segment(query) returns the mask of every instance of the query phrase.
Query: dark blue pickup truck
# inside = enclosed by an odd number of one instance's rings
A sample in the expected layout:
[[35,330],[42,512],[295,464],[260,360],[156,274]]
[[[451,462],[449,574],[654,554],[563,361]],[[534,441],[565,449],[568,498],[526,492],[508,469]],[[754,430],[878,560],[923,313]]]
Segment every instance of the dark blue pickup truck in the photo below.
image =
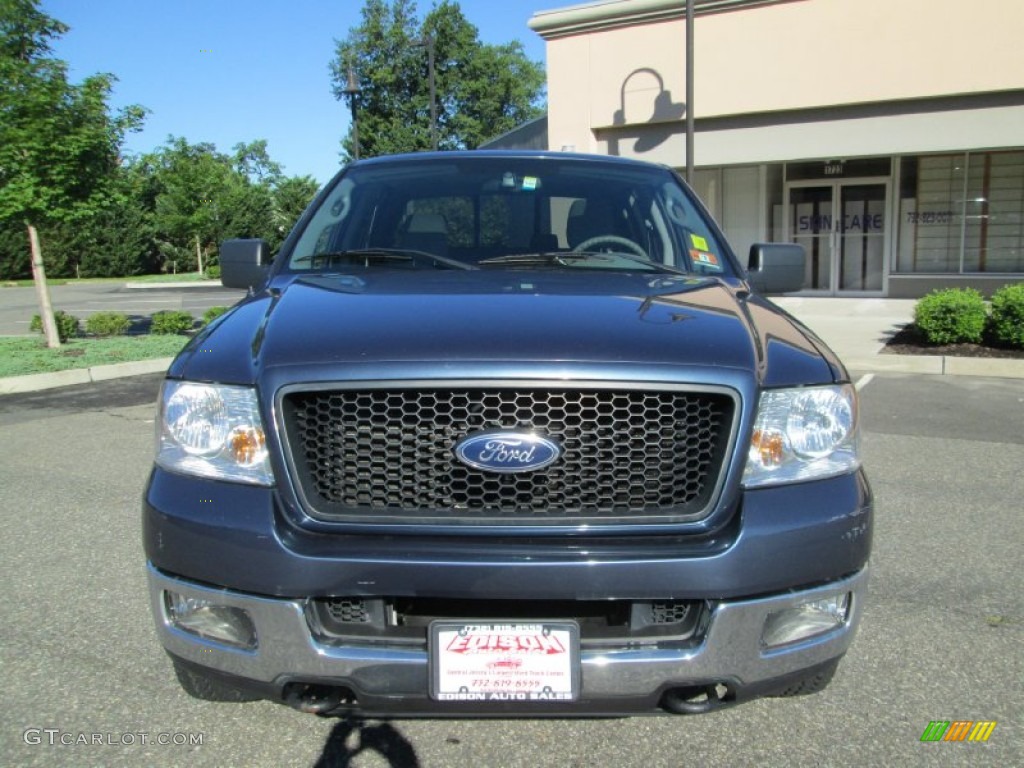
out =
[[248,297],[193,338],[169,370],[159,408],[157,457],[144,499],[143,524],[152,606],[158,633],[185,691],[212,700],[271,699],[319,714],[509,716],[703,712],[756,696],[807,694],[824,688],[851,642],[863,607],[872,530],[872,496],[859,459],[858,400],[846,370],[821,340],[762,296],[801,288],[805,271],[802,248],[758,243],[742,266],[699,201],[671,169],[637,162],[567,154],[463,152],[378,158],[349,165],[320,193],[272,261],[262,240],[228,241],[220,254],[225,284],[252,288]]

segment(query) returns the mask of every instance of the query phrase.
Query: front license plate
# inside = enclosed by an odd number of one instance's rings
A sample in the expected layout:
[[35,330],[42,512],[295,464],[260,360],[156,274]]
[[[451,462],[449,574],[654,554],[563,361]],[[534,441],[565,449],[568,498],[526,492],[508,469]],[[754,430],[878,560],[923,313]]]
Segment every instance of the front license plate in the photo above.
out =
[[579,628],[575,622],[549,622],[533,623],[499,622],[483,623],[436,621],[430,625],[431,697],[440,701],[519,701],[534,702],[575,700],[579,693]]

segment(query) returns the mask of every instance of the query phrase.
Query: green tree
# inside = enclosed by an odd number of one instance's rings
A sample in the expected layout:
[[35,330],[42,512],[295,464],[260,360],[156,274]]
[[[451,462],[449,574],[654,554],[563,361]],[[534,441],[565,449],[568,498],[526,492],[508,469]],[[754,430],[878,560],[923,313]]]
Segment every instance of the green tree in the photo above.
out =
[[[423,45],[429,37],[434,48],[438,142],[439,149],[470,149],[541,114],[545,76],[541,65],[528,59],[518,41],[498,46],[482,44],[476,27],[467,21],[456,1],[442,0],[419,23],[414,0],[366,0],[360,25],[350,30],[347,39],[339,42],[331,66],[333,92],[337,99],[348,99],[344,92],[350,66],[357,75],[361,89],[357,101],[360,156],[368,156],[431,149],[428,55]],[[354,155],[351,130],[342,143],[346,159]]]
[[68,83],[66,63],[51,57],[52,41],[65,33],[69,27],[40,11],[38,0],[0,0],[0,220],[18,222],[23,228],[32,251],[32,267],[39,288],[44,327],[51,347],[58,345],[45,285],[39,230],[56,225],[89,224],[110,204],[109,188],[117,169],[119,150],[126,132],[140,128],[145,110],[134,105],[111,116],[106,105],[114,77],[104,74],[92,75],[76,86]]
[[[235,170],[230,157],[218,152],[212,143],[191,144],[182,137],[171,137],[156,158],[156,176],[159,187],[154,206],[155,220],[159,236],[174,246],[176,256],[189,248],[195,256],[191,263],[201,272],[208,255],[213,252],[224,235],[227,221],[234,203]],[[179,271],[188,271],[183,262],[177,266]]]
[[137,168],[130,164],[118,170],[109,195],[109,202],[94,219],[91,227],[79,229],[78,242],[72,250],[79,258],[77,273],[82,277],[108,277],[146,274],[159,271],[160,262],[155,237],[156,233],[152,205],[145,204],[151,181]]
[[270,158],[265,140],[237,144],[232,155],[221,154],[212,143],[191,144],[185,139],[172,137],[165,146],[141,164],[151,168],[155,191],[152,195],[156,238],[162,258],[182,272],[216,263],[216,256],[220,243],[227,238],[246,237],[264,238],[276,250],[295,221],[312,199],[318,184],[310,177],[285,177],[279,164]]
[[282,178],[275,186],[273,192],[273,230],[266,238],[275,252],[280,244],[312,201],[318,190],[319,185],[313,177],[307,175]]
[[247,144],[243,142],[235,145],[233,160],[236,171],[247,178],[250,182],[258,184],[262,183],[273,184],[282,179],[282,171],[281,166],[270,158],[266,140],[260,139]]
[[0,279],[5,280],[21,279],[31,275],[31,265],[25,228],[21,222],[14,219],[0,219]]
[[38,0],[0,0],[0,278],[20,278],[34,271],[30,240],[41,241],[47,252],[46,269],[54,276],[109,276],[201,268],[215,259],[219,242],[230,237],[263,237],[276,248],[317,189],[310,177],[288,178],[269,154],[266,140],[238,143],[230,154],[218,152],[214,145],[170,137],[166,145],[142,156],[121,158],[124,133],[139,127],[145,111],[134,106],[112,116],[106,107],[113,76],[96,74],[76,86],[68,83],[65,63],[51,57],[51,43],[68,28],[40,10]]
[[[151,167],[136,159],[128,159],[117,169],[105,189],[102,206],[98,206],[93,216],[42,222],[39,228],[40,239],[46,248],[46,273],[52,277],[108,277],[152,273],[160,270],[161,262],[155,238],[155,227],[153,222],[154,180]],[[31,275],[30,253],[24,225],[16,219],[0,220],[0,279],[20,279]]]

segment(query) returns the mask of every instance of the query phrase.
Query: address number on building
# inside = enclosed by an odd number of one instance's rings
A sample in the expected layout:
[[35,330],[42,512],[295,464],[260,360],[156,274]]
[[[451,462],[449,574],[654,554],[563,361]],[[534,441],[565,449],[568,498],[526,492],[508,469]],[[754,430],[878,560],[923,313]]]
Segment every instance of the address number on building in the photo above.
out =
[[578,625],[574,622],[519,623],[515,622],[433,622],[430,631],[431,698],[441,701],[509,701],[516,702],[570,701],[578,698],[580,675]]

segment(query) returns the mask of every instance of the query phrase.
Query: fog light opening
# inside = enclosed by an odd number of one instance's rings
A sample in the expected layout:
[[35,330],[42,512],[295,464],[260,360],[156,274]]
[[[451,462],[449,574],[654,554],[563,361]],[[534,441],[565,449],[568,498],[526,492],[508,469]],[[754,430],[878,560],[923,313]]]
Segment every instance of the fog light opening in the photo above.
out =
[[204,639],[248,650],[254,650],[257,646],[256,630],[250,616],[244,609],[217,603],[205,598],[189,597],[168,589],[164,594],[165,611],[169,623],[176,628]]
[[830,632],[846,625],[851,616],[852,593],[846,593],[826,598],[805,602],[780,611],[771,613],[766,618],[762,636],[762,645],[767,648],[774,648],[802,641]]

